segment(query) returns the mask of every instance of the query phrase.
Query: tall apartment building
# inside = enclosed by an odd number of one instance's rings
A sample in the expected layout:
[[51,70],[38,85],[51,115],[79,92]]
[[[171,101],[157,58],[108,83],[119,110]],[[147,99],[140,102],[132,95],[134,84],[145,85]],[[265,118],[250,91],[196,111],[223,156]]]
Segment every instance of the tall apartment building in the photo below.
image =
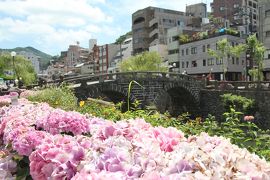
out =
[[207,49],[212,48],[210,49],[216,50],[217,46],[217,42],[223,39],[227,39],[232,45],[236,45],[241,43],[245,43],[244,39],[239,37],[225,34],[218,35],[209,36],[208,39],[195,40],[184,44],[179,45],[179,54],[180,73],[185,72],[190,75],[194,75],[202,77],[203,75],[207,75],[211,72],[213,79],[219,80],[223,80],[223,73],[225,69],[227,71],[226,76],[226,80],[232,80],[232,81],[245,79],[246,75],[246,62],[244,54],[239,58],[232,56],[225,57],[221,60],[213,57],[208,54]]
[[[140,53],[144,51],[149,51],[150,46],[166,45],[167,41],[167,29],[177,26],[201,26],[201,18],[197,18],[190,16],[186,16],[184,12],[177,11],[159,8],[153,7],[147,7],[147,8],[139,10],[132,14],[132,23],[133,53],[135,54]],[[160,49],[158,47],[154,49]]]
[[199,17],[203,18],[207,18],[207,4],[203,3],[197,3],[199,4],[194,4],[186,6],[186,15],[189,16]]
[[229,26],[237,27],[238,29],[242,31],[242,34],[248,34],[251,32],[256,32],[257,30],[258,14],[258,0],[213,0],[213,3],[211,3],[212,12],[214,17],[221,17],[225,19],[229,20],[230,23]]
[[31,61],[32,64],[36,73],[38,74],[40,71],[40,62],[41,58],[38,56],[37,56],[31,52],[21,51],[17,53],[19,54],[18,55],[22,56],[26,59],[30,61]]
[[268,0],[260,0],[259,3],[259,16],[258,31],[258,35],[259,39],[264,45],[266,49],[265,56],[264,66],[265,76],[267,80],[270,80],[270,1]]

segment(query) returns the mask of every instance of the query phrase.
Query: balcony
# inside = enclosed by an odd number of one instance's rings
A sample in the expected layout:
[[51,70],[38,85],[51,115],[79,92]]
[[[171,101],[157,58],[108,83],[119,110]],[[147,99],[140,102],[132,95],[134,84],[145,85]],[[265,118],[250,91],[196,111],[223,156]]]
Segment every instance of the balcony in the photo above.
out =
[[149,33],[149,38],[153,37],[155,34],[158,34],[158,29],[155,29]]
[[154,39],[150,44],[150,46],[154,46],[158,44],[159,42],[159,40],[158,39]]
[[155,24],[158,23],[158,19],[156,18],[152,19],[149,23],[149,27],[151,27]]

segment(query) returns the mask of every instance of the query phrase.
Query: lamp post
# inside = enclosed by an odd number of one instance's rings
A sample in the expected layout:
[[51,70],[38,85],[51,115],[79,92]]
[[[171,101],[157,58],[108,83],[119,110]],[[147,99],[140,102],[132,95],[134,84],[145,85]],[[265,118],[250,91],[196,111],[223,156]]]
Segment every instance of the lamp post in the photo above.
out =
[[16,53],[17,52],[13,51],[11,53],[13,64],[13,71],[15,75],[16,79],[17,77],[17,73],[16,72],[14,58],[15,60]]

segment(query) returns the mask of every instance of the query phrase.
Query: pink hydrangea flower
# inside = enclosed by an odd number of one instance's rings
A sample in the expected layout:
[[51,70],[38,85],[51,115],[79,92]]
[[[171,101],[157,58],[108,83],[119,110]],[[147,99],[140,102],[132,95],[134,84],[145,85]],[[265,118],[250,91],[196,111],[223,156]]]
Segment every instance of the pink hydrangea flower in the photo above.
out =
[[254,116],[245,116],[244,119],[244,121],[250,122],[254,120]]
[[85,116],[77,112],[66,112],[62,110],[58,109],[54,109],[48,116],[45,116],[42,120],[42,118],[37,122],[37,126],[45,130],[54,135],[64,132],[67,133],[73,133],[73,135],[80,135],[83,133],[89,132],[90,128],[89,121]]

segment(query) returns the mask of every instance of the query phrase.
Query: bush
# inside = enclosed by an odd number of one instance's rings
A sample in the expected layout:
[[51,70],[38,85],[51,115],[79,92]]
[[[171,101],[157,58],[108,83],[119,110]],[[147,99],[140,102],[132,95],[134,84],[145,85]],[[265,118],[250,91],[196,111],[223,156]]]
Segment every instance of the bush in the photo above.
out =
[[229,93],[230,94],[227,94],[221,95],[222,100],[223,104],[224,107],[226,112],[229,112],[231,107],[234,107],[236,111],[243,112],[245,114],[254,114],[255,112],[255,101],[252,99],[251,99],[244,97],[236,95],[233,95]]
[[27,98],[31,101],[38,102],[47,102],[50,106],[54,107],[58,107],[65,110],[72,110],[76,109],[77,105],[77,99],[72,91],[72,90],[65,86],[61,86],[63,87],[52,87],[45,89],[44,89],[33,95],[31,95]]

